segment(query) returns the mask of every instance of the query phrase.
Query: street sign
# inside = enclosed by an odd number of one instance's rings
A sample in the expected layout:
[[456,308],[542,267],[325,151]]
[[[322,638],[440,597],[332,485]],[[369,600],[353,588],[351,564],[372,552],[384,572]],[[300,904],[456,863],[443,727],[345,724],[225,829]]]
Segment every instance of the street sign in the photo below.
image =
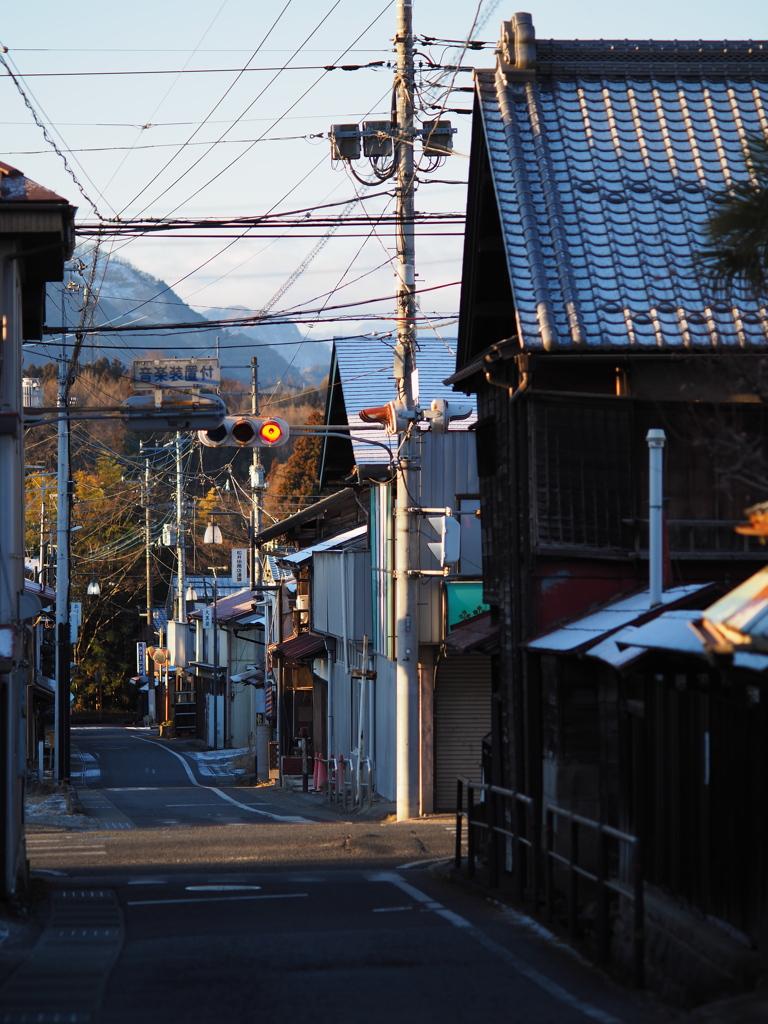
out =
[[233,583],[246,584],[250,583],[249,564],[249,550],[241,548],[233,548],[231,551],[231,576]]
[[217,358],[184,358],[166,357],[157,359],[133,360],[131,366],[131,380],[134,390],[178,389],[187,390],[194,387],[219,387],[221,382],[220,365]]
[[217,427],[226,416],[226,405],[221,396],[210,394],[175,396],[173,400],[165,403],[156,403],[151,394],[133,394],[121,402],[122,416],[126,428],[135,431],[205,430]]
[[205,630],[213,626],[213,606],[206,606],[202,611],[202,625]]
[[69,619],[71,624],[77,627],[82,625],[82,602],[70,602],[70,614]]
[[147,645],[146,642],[137,642],[137,674],[141,676],[146,674]]

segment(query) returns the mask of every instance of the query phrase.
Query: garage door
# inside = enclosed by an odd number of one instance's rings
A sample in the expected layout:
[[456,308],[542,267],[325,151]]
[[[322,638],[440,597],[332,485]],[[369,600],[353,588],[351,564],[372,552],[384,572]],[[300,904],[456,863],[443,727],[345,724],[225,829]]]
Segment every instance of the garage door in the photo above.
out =
[[435,810],[444,812],[456,810],[456,776],[463,775],[475,781],[481,781],[482,740],[491,729],[491,658],[481,654],[467,654],[441,660],[438,666],[435,689],[434,712],[435,742]]

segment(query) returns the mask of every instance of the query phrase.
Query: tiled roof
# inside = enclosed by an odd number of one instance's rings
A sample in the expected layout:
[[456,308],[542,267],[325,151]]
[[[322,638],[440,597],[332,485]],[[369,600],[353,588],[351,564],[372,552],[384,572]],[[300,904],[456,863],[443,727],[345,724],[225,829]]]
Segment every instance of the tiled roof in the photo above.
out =
[[[397,444],[397,437],[386,435],[384,428],[371,430],[371,424],[364,424],[359,415],[360,410],[384,405],[397,398],[393,372],[393,341],[361,337],[334,340],[335,359],[341,383],[349,426],[361,429],[352,439],[356,465],[387,463]],[[450,345],[436,337],[419,337],[415,357],[419,386],[419,397],[422,405],[428,408],[433,399],[442,398],[456,402],[456,393],[442,382],[455,370],[456,354]],[[477,419],[474,412],[469,418],[451,423],[449,430],[466,430]],[[365,443],[365,437],[377,443]]]
[[702,228],[711,211],[710,194],[746,177],[744,151],[749,134],[768,133],[768,47],[753,43],[585,42],[537,41],[535,55],[527,69],[500,63],[496,71],[478,71],[476,81],[523,348],[534,351],[564,347],[650,350],[765,347],[768,342],[768,310],[742,291],[731,301],[714,299],[692,268],[692,255],[706,245]]
[[21,202],[49,202],[61,204],[66,204],[67,200],[26,177],[23,172],[3,162],[0,162],[0,202],[16,203]]
[[326,638],[310,631],[306,631],[271,647],[271,651],[277,651],[285,657],[296,660],[312,656],[327,650],[327,642]]

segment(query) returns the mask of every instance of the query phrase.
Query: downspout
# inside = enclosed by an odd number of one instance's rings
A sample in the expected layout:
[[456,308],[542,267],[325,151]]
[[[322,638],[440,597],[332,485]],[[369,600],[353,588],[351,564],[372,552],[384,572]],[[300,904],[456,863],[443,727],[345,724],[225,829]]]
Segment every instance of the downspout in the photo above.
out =
[[663,578],[663,460],[666,435],[662,429],[650,429],[646,436],[649,452],[649,576],[650,608],[661,605]]
[[490,353],[485,358],[486,365],[482,371],[485,379],[488,384],[507,391],[510,403],[514,402],[524,393],[528,390],[531,380],[531,374],[529,369],[527,356],[522,356],[518,358],[519,383],[516,389],[506,381],[500,381],[493,378],[491,373],[492,367],[499,357],[493,358]]

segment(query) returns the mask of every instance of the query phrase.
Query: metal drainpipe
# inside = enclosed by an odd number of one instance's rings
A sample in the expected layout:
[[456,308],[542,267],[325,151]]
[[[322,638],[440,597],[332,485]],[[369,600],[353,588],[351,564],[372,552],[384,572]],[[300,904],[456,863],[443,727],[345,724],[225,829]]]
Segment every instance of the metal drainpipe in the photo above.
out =
[[661,604],[663,572],[663,460],[666,435],[662,429],[650,429],[646,436],[649,452],[649,575],[650,607],[656,607]]

